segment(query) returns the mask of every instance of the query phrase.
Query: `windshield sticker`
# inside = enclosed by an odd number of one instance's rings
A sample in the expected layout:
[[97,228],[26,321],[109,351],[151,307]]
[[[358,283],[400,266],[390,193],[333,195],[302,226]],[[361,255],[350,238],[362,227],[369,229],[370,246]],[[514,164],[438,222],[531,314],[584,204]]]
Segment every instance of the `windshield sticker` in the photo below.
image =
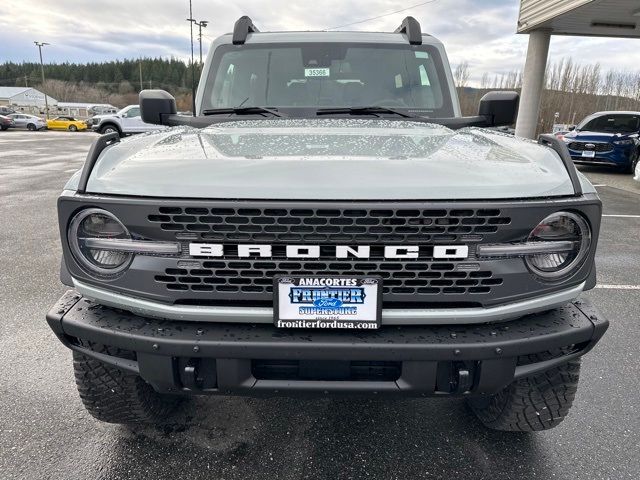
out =
[[329,77],[330,75],[330,69],[328,68],[305,68],[305,77]]

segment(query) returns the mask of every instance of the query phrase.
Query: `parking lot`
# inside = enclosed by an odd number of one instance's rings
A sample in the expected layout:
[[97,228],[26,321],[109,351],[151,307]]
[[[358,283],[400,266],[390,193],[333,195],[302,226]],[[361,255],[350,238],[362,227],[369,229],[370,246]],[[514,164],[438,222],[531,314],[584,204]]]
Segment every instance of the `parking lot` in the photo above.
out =
[[640,364],[638,360],[640,339],[640,184],[627,175],[590,168],[582,169],[596,185],[604,204],[604,217],[597,259],[599,287],[585,295],[611,320],[611,327],[602,342],[585,358],[577,400],[568,419],[553,431],[525,435],[507,434],[485,430],[460,400],[418,399],[291,399],[197,398],[187,401],[186,408],[160,428],[138,427],[133,430],[98,422],[86,413],[77,394],[71,366],[71,353],[59,343],[45,322],[44,315],[65,289],[58,281],[60,250],[55,201],[67,178],[80,167],[95,133],[85,133],[0,131],[0,260],[2,268],[0,339],[0,479],[134,479],[212,478],[217,479],[414,479],[418,478],[565,479],[640,479]]

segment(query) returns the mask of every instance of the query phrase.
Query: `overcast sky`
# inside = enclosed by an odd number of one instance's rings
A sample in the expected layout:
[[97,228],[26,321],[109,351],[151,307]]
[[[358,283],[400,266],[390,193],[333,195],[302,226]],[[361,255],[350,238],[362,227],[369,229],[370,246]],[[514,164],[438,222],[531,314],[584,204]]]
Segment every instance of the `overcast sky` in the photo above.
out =
[[[186,58],[189,54],[188,0],[2,0],[0,7],[0,61],[37,61],[37,49],[33,44],[34,40],[52,43],[44,49],[45,62],[83,62],[151,56],[174,56]],[[430,4],[419,6],[406,11],[344,28],[348,30],[389,31],[395,29],[405,15],[413,15],[421,22],[423,31],[433,34],[445,43],[452,65],[468,60],[473,78],[477,83],[484,72],[494,75],[523,68],[527,37],[515,34],[519,0],[433,0]],[[250,15],[261,30],[320,30],[392,12],[420,2],[420,0],[249,0],[193,0],[193,15],[198,20],[207,20],[211,22],[206,31],[205,53],[213,38],[232,29],[234,21],[241,15]],[[580,63],[601,63],[603,67],[624,70],[640,70],[640,41],[590,38],[557,37],[552,40],[551,61],[570,56]]]

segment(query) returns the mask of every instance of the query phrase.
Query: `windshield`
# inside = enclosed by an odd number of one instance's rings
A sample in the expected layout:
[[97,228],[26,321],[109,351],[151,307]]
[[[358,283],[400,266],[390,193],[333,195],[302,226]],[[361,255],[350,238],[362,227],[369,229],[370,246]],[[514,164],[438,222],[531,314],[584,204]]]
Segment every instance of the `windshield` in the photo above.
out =
[[607,133],[624,133],[622,134],[636,133],[640,131],[640,115],[618,114],[614,114],[610,115],[604,115],[594,118],[585,120],[582,124],[577,127],[578,130]]
[[446,76],[438,50],[430,45],[393,45],[338,43],[304,43],[296,44],[282,43],[235,46],[227,45],[219,47],[216,51],[205,86],[202,109],[265,106],[279,108],[313,108],[379,106],[411,110],[422,115],[437,117],[452,117],[454,113]]

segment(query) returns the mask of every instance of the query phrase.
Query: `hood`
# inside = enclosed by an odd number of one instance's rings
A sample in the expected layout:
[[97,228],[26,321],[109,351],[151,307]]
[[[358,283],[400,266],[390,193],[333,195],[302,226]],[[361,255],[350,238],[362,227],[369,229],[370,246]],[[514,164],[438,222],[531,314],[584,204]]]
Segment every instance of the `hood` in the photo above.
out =
[[[534,142],[487,130],[473,128],[454,131],[437,125],[403,121],[339,119],[275,120],[271,119],[225,123],[202,129],[179,127],[130,138],[105,150],[99,159],[88,182],[87,191],[91,193],[180,198],[335,200],[401,200],[500,199],[572,195],[573,191],[569,175],[555,152]],[[69,182],[68,189],[74,189],[78,181],[77,175]]]
[[118,115],[116,114],[118,113],[113,113],[111,114],[100,114],[94,115],[89,118],[89,120],[99,120],[110,117],[112,118]]
[[609,142],[616,140],[637,137],[637,134],[610,133],[602,132],[596,132],[586,130],[582,131],[574,131],[569,133],[564,136],[567,141],[579,141],[583,142],[587,141],[600,142]]

